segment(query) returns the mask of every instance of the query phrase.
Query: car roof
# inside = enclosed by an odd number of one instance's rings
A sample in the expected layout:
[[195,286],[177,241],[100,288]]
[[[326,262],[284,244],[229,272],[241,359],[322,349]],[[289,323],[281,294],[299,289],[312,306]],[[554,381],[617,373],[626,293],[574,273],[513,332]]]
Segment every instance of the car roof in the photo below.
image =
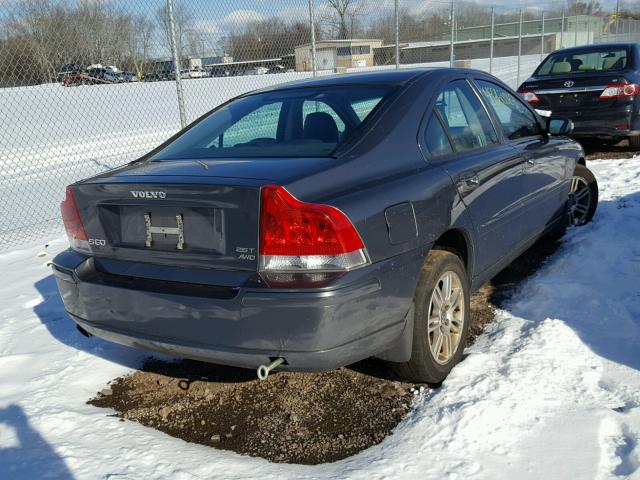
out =
[[552,54],[563,53],[575,53],[597,51],[603,49],[615,50],[616,49],[630,49],[637,48],[637,44],[633,43],[603,43],[601,44],[596,44],[573,47],[562,49],[556,50],[552,52]]
[[283,83],[261,89],[252,93],[259,93],[297,88],[339,85],[404,85],[419,77],[441,69],[442,68],[413,68],[411,69],[403,69],[383,70],[329,75]]

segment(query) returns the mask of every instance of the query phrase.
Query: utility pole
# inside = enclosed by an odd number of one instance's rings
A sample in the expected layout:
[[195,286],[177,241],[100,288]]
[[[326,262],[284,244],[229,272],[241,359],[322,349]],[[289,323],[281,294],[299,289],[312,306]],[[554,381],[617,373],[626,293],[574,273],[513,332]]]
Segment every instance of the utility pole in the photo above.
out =
[[618,39],[619,33],[619,16],[620,4],[620,0],[617,0],[616,5],[615,21],[616,35],[616,41],[619,41],[619,37]]
[[545,13],[543,9],[542,13],[541,24],[541,46],[540,61],[542,61],[544,56],[544,52],[545,48],[544,49],[545,43]]
[[186,127],[186,118],[184,102],[184,97],[181,79],[181,71],[179,54],[176,42],[175,22],[173,8],[173,0],[167,0],[167,8],[169,20],[170,40],[174,66],[174,71],[176,79],[176,86],[178,103],[181,128]]
[[399,69],[400,59],[399,35],[399,17],[398,4],[398,0],[395,0],[394,9],[395,7],[395,63],[396,69]]
[[563,48],[563,37],[565,26],[565,12],[563,7],[562,12],[561,26],[560,35],[560,48]]
[[455,33],[455,0],[451,0],[450,15],[451,28],[450,51],[450,67],[453,67],[455,63],[454,39]]
[[317,74],[316,61],[316,49],[315,26],[314,1],[315,0],[308,0],[309,13],[310,17],[311,35],[311,52],[312,70],[312,74],[315,78]]
[[493,62],[494,52],[494,45],[495,23],[495,9],[493,6],[491,9],[491,27],[490,44],[489,67],[489,73],[492,73]]
[[524,10],[520,9],[519,14],[519,20],[518,43],[518,48],[517,71],[517,85],[521,84],[520,83],[521,57],[522,49],[522,29],[523,15],[523,11]]

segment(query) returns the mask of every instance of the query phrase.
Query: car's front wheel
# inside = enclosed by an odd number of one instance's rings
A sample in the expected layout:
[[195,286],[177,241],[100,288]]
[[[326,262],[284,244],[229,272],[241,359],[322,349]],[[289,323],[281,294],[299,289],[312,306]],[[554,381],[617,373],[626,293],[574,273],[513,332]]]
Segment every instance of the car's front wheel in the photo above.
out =
[[464,265],[458,256],[448,251],[440,250],[432,250],[429,254],[422,271],[414,297],[415,309],[412,353],[410,361],[398,365],[398,373],[404,378],[411,381],[438,384],[444,380],[454,366],[460,361],[468,336],[470,318],[470,288]]
[[594,215],[598,204],[598,187],[596,179],[592,172],[585,165],[577,164],[572,178],[568,204],[569,224],[576,226],[580,226],[590,222]]
[[635,135],[637,136],[632,136],[628,137],[628,141],[630,150],[635,151],[636,151],[640,150],[640,135]]

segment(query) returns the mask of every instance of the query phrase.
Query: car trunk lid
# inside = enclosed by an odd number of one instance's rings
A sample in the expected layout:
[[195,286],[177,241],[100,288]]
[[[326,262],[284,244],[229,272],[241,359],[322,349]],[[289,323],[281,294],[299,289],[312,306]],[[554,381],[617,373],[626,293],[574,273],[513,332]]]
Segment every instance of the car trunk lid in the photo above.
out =
[[88,238],[90,251],[95,257],[163,265],[226,270],[257,270],[260,200],[260,187],[270,183],[285,184],[291,180],[328,167],[336,161],[332,158],[295,158],[267,159],[150,161],[136,162],[97,176],[72,186],[73,191]]
[[234,270],[256,270],[259,216],[259,185],[132,183],[79,184],[72,188],[88,238],[89,247],[94,255],[98,257],[175,266],[215,268]]

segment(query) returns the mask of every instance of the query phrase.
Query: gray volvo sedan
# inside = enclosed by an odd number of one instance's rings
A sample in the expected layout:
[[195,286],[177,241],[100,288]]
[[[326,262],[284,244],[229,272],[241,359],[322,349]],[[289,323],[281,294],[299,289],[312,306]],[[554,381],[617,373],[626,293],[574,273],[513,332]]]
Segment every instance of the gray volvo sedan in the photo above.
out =
[[140,160],[68,186],[61,209],[71,248],[54,258],[53,269],[66,309],[83,334],[179,357],[257,369],[262,379],[274,368],[320,372],[374,356],[393,362],[406,379],[439,384],[461,358],[470,325],[469,295],[544,235],[561,235],[568,224],[583,225],[595,214],[598,193],[595,178],[586,167],[582,148],[564,135],[571,133],[571,120],[544,121],[526,102],[493,76],[469,69],[418,69],[341,75],[288,83],[242,95],[212,110]]

